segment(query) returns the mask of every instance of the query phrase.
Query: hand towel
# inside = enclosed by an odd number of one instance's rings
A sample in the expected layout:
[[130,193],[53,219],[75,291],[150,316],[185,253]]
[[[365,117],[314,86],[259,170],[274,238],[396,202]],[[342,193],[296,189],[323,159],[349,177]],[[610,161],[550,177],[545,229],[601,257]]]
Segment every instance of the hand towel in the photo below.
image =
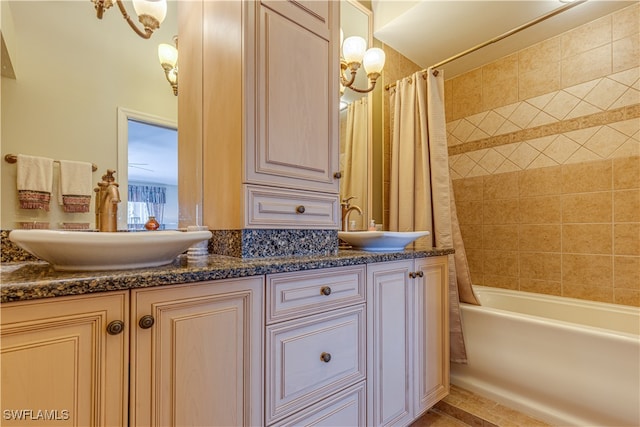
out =
[[64,160],[60,160],[60,170],[58,200],[63,207],[64,212],[71,213],[80,213],[89,212],[91,199],[91,194],[93,193],[92,176],[92,164],[87,162],[83,162]]
[[17,154],[17,185],[19,204],[21,209],[42,209],[49,212],[49,205],[51,196],[53,173],[53,160],[49,158]]

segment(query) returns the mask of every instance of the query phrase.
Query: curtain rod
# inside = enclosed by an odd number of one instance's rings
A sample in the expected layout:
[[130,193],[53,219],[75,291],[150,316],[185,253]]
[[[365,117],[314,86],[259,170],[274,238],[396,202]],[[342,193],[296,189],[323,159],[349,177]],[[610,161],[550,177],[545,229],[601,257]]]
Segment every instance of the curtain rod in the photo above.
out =
[[[550,18],[568,10],[578,5],[586,2],[588,0],[579,0],[566,4],[524,24],[506,32],[496,37],[457,54],[436,64],[431,66],[427,69],[420,70],[422,72],[427,72],[427,70],[439,67],[476,51],[489,45],[493,44]],[[385,90],[389,90],[391,88],[396,86],[396,83],[392,83],[385,86]],[[438,70],[434,70],[434,75],[438,75]]]

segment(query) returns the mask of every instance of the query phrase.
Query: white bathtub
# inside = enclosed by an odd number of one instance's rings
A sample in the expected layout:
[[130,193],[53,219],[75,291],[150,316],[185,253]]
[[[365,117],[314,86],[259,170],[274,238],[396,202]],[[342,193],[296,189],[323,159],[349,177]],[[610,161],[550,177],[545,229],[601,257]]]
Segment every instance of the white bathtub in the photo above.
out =
[[477,286],[475,290],[483,306],[460,304],[468,358],[468,365],[451,363],[451,383],[492,399],[555,425],[614,427],[625,426],[640,426],[640,309],[631,307]]

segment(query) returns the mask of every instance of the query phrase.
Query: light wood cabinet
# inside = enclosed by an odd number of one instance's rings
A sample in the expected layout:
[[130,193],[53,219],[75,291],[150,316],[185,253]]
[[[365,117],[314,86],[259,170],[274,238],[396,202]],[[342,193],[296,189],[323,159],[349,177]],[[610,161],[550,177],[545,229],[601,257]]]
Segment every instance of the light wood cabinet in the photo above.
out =
[[[365,266],[343,267],[302,272],[267,275],[267,318],[265,363],[266,385],[265,390],[266,412],[265,425],[365,425],[366,413],[364,381],[366,377],[367,356],[366,351]],[[339,394],[344,399],[335,399]]]
[[[192,178],[184,178],[186,184],[199,182],[200,174],[204,185],[201,203],[196,194],[182,193],[180,203],[188,205],[203,204],[203,223],[213,229],[272,228],[338,228],[338,180],[333,176],[338,170],[338,143],[339,1],[297,1],[273,0],[261,2],[246,1],[228,2],[193,1],[181,3],[180,38],[182,47],[193,45],[201,49],[181,49],[179,115],[181,122],[179,168]],[[250,189],[257,186],[284,192],[271,201],[263,198],[263,205],[277,206],[275,215],[261,214],[254,204]],[[307,200],[319,195],[326,199],[312,204],[320,209],[298,210]],[[282,220],[285,216],[305,218],[297,221]],[[201,160],[203,166],[193,167],[194,161]],[[182,115],[186,116],[187,126],[182,126]]]
[[370,264],[367,268],[368,284],[367,296],[368,326],[368,423],[374,426],[407,425],[449,393],[449,369],[447,261],[446,257],[438,257]]
[[200,425],[254,426],[262,423],[263,358],[262,333],[264,329],[263,302],[263,276],[250,278],[223,280],[212,282],[133,290],[131,303],[133,328],[131,332],[131,426]]
[[[129,304],[128,291],[19,302],[3,304],[0,333],[1,397],[2,425],[40,426],[44,425],[69,426],[121,426],[127,424],[128,408],[128,354],[129,334],[126,326]],[[122,322],[121,330],[112,322]],[[108,326],[114,334],[107,333]]]

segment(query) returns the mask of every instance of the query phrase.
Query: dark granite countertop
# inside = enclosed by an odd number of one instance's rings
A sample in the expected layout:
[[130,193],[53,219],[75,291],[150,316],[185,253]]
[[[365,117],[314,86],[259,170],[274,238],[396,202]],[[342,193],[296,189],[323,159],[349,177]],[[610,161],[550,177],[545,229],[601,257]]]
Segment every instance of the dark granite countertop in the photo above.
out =
[[70,272],[56,271],[47,262],[9,262],[0,264],[0,302],[5,302],[120,290],[205,281],[229,278],[235,278],[284,272],[299,271],[425,257],[446,255],[454,253],[453,249],[413,249],[400,252],[379,253],[340,249],[335,255],[265,258],[246,259],[217,255],[210,255],[196,262],[189,262],[186,255],[181,255],[170,265],[145,269],[80,272]]

